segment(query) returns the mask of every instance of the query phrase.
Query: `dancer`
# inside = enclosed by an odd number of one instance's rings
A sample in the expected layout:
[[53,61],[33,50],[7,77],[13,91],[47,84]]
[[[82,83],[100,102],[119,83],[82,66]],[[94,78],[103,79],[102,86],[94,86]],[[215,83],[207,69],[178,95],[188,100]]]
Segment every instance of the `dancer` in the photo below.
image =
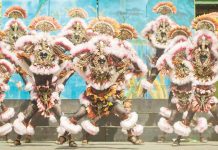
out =
[[[178,27],[173,28],[170,32],[169,37],[172,39],[167,48],[165,54],[160,57],[157,62],[157,68],[164,71],[168,73],[171,80],[171,90],[173,94],[172,98],[168,100],[170,100],[168,108],[162,107],[160,109],[160,113],[163,117],[159,119],[158,125],[160,130],[164,132],[163,136],[161,136],[159,142],[163,142],[165,139],[165,133],[173,133],[173,123],[178,113],[184,113],[183,116],[184,118],[189,108],[192,97],[193,89],[192,81],[193,77],[193,69],[191,63],[187,60],[187,56],[186,51],[192,44],[189,38],[191,34],[187,27]],[[206,118],[201,117],[196,121],[197,123],[195,128],[200,134],[200,142],[207,142],[202,135],[204,131],[208,128]],[[206,124],[197,124],[200,122],[204,122]]]
[[[128,140],[134,144],[141,144],[142,142],[138,136],[143,133],[143,128],[141,125],[137,125],[138,115],[134,112],[130,113],[126,111],[124,107],[120,101],[120,93],[116,93],[119,91],[119,82],[122,78],[131,73],[143,76],[147,71],[147,67],[143,64],[142,60],[122,46],[119,47],[118,45],[119,40],[112,38],[117,36],[119,32],[119,24],[114,20],[110,18],[100,17],[102,18],[95,19],[90,23],[90,27],[96,35],[91,40],[86,43],[82,44],[75,49],[71,52],[73,56],[73,62],[75,69],[85,80],[87,84],[86,90],[80,97],[80,103],[81,105],[78,111],[72,115],[69,120],[66,116],[61,118],[61,126],[67,131],[60,136],[60,140],[63,143],[67,141],[67,136],[70,134],[76,134],[81,131],[81,127],[77,123],[80,119],[86,116],[90,119],[88,120],[84,120],[81,124],[83,129],[87,132],[92,135],[96,135],[99,131],[99,127],[95,123],[101,118],[107,116],[111,113],[117,114],[122,120],[120,124],[123,129],[127,130],[128,136]],[[71,139],[69,142],[69,146],[77,146],[75,142]]]
[[[92,32],[89,32],[88,26],[86,22],[85,23],[85,18],[89,17],[88,16],[87,12],[84,9],[80,8],[72,8],[68,13],[68,14],[71,18],[69,22],[64,26],[59,35],[60,36],[62,36],[68,39],[73,45],[77,46],[84,43],[88,42],[93,34]],[[72,61],[69,61],[68,64],[69,67],[67,67],[62,71],[65,77],[62,78],[62,80],[59,80],[59,84],[63,84],[63,86],[64,86],[69,78],[75,73],[72,63]],[[58,139],[58,143],[62,143],[59,140],[60,139],[59,136],[62,135],[63,130],[65,130],[61,127],[58,127]],[[83,132],[83,139],[84,137],[83,144],[88,143],[87,138],[88,140],[88,134],[85,132]]]
[[31,91],[31,102],[32,102],[24,112],[19,113],[18,118],[13,122],[14,130],[18,134],[14,144],[19,146],[21,143],[20,141],[23,135],[34,135],[34,130],[30,122],[33,116],[38,112],[43,116],[48,118],[54,115],[58,122],[62,114],[60,106],[60,99],[58,91],[64,88],[57,83],[61,80],[61,71],[66,67],[67,67],[69,56],[67,56],[66,52],[71,50],[74,46],[66,38],[62,37],[51,36],[48,32],[53,31],[59,30],[60,26],[56,20],[52,17],[45,16],[41,16],[33,19],[29,27],[32,30],[42,31],[41,32],[30,35],[23,36],[17,40],[15,46],[16,54],[19,60],[17,63],[25,72],[28,76],[28,80],[27,84]]
[[[14,57],[13,56],[9,51],[8,47],[3,47],[4,43],[0,42],[0,51],[1,55],[0,62],[0,110],[1,108],[0,117],[0,136],[6,136],[6,141],[7,139],[7,134],[9,134],[12,130],[12,123],[11,125],[10,120],[14,115],[15,113],[14,108],[8,107],[6,106],[4,102],[5,96],[5,92],[9,90],[9,88],[8,83],[10,78],[15,71],[15,67],[10,61],[11,59],[12,61]],[[5,35],[5,33],[4,32],[0,32],[0,35],[1,41]]]
[[[147,78],[149,83],[150,81],[151,85],[159,73],[159,71],[155,66],[158,59],[164,52],[164,51],[166,48],[169,40],[168,36],[169,32],[172,28],[176,26],[176,23],[171,20],[167,15],[168,14],[175,14],[176,12],[176,7],[170,2],[159,2],[153,9],[153,10],[155,13],[159,13],[161,14],[156,20],[149,22],[143,30],[142,33],[143,37],[148,40],[149,43],[152,48],[154,48],[155,52],[155,56],[153,58],[151,63],[152,65]],[[144,94],[148,91],[144,90],[143,93]]]
[[[216,120],[215,125],[215,131],[217,131],[217,122],[218,118],[217,113],[218,111],[216,103],[218,101],[214,95],[216,89],[214,85],[218,79],[217,72],[217,65],[218,55],[217,51],[218,49],[217,44],[218,40],[216,36],[212,31],[216,31],[217,24],[216,21],[212,22],[213,21],[206,21],[208,20],[213,20],[208,16],[202,20],[202,18],[196,18],[193,22],[193,28],[197,29],[197,30],[193,37],[193,47],[190,47],[187,52],[189,60],[193,67],[193,73],[194,91],[193,96],[187,116],[183,121],[179,121],[174,124],[174,129],[175,133],[179,135],[174,142],[175,146],[180,144],[180,140],[182,136],[189,136],[191,131],[190,124],[196,112],[204,112],[206,113],[210,111],[213,115],[215,120]],[[205,120],[201,122],[205,125]]]

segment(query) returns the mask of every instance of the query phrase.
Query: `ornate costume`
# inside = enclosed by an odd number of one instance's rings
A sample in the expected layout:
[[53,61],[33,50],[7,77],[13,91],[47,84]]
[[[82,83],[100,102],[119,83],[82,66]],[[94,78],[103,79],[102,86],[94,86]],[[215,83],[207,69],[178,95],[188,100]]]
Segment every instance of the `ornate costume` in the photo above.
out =
[[9,121],[14,115],[15,113],[14,108],[8,107],[4,104],[5,92],[9,90],[9,86],[7,84],[12,74],[14,73],[15,69],[14,65],[9,61],[6,59],[0,59],[0,94],[0,106],[1,110],[0,117],[0,136],[2,136],[6,135],[12,131],[12,125]]
[[17,40],[15,46],[16,54],[19,60],[18,64],[24,71],[28,76],[28,81],[26,85],[31,92],[31,100],[32,102],[24,112],[25,113],[19,113],[18,118],[14,122],[14,130],[18,135],[15,141],[15,145],[21,145],[20,140],[23,135],[34,135],[34,130],[30,122],[33,116],[39,111],[43,117],[50,117],[54,115],[59,122],[61,116],[60,101],[59,92],[64,89],[59,82],[62,78],[61,73],[64,68],[67,67],[67,63],[70,58],[66,53],[74,47],[69,40],[63,37],[52,36],[47,32],[52,31],[59,30],[61,26],[59,24],[53,17],[43,16],[39,16],[41,17],[34,18],[30,24],[29,28],[32,30],[37,30],[30,35],[23,36]]
[[[188,52],[188,57],[193,67],[193,80],[194,90],[192,99],[189,110],[187,116],[183,121],[179,121],[174,124],[174,129],[175,133],[179,135],[175,143],[179,145],[181,136],[188,136],[191,131],[190,127],[190,123],[193,117],[196,112],[204,112],[206,113],[210,111],[213,115],[216,120],[218,119],[217,115],[217,111],[216,104],[217,100],[214,95],[215,91],[214,85],[217,80],[217,52],[218,49],[217,44],[217,38],[214,32],[211,31],[216,31],[216,28],[212,29],[212,27],[216,27],[217,25],[216,21],[212,22],[210,16],[204,17],[206,16],[201,16],[196,18],[193,22],[193,27],[197,30],[193,37],[193,46],[188,49],[187,54]],[[201,121],[201,128],[204,128],[205,121]],[[217,125],[217,121],[215,124]]]
[[[123,96],[122,91],[125,84],[126,78],[129,74],[133,74],[141,76],[144,76],[147,71],[147,67],[143,63],[141,59],[139,59],[135,52],[127,41],[121,41],[125,39],[132,38],[135,33],[128,29],[132,26],[124,25],[122,26],[122,30],[118,28],[119,24],[114,20],[110,18],[100,17],[101,18],[92,20],[89,25],[95,35],[87,43],[81,44],[71,51],[73,58],[73,64],[76,72],[77,72],[83,77],[87,84],[87,87],[85,91],[80,97],[81,108],[69,119],[65,117],[61,118],[61,126],[66,132],[60,137],[63,144],[66,140],[66,134],[76,134],[81,131],[81,127],[77,123],[82,117],[86,116],[90,119],[82,121],[81,125],[83,129],[91,135],[95,135],[99,132],[99,128],[96,123],[96,121],[105,116],[107,116],[111,113],[117,114],[122,120],[120,124],[123,130],[128,133],[128,140],[135,144],[140,144],[141,140],[137,137],[143,132],[143,128],[141,125],[137,125],[138,115],[134,112],[130,113],[126,111],[121,102]],[[76,146],[76,144],[71,142],[69,146]],[[119,36],[121,40],[114,38]]]
[[14,51],[14,45],[17,39],[22,36],[26,34],[27,30],[26,26],[24,24],[21,20],[21,19],[26,18],[27,15],[25,10],[18,6],[13,6],[9,8],[8,8],[5,13],[5,17],[11,18],[6,24],[3,31],[1,31],[0,47],[0,51],[1,55],[0,54],[1,74],[1,90],[0,95],[1,99],[0,101],[2,113],[1,111],[1,124],[3,125],[0,130],[1,131],[0,135],[4,135],[8,134],[11,130],[12,126],[9,122],[10,119],[14,116],[15,112],[13,108],[9,108],[4,104],[5,92],[9,90],[9,86],[7,84],[9,80],[12,75],[17,69],[16,70],[17,67],[13,65],[17,62],[16,56],[11,52]]
[[[176,13],[176,7],[170,2],[159,2],[153,9],[153,10],[155,13],[159,13],[161,14],[156,20],[149,22],[143,30],[142,33],[143,37],[148,40],[148,41],[152,48],[154,48],[156,52],[155,51],[155,56],[153,57],[152,62],[151,61],[152,67],[150,72],[148,75],[148,82],[153,83],[156,77],[159,73],[158,69],[155,66],[159,57],[163,54],[164,54],[164,51],[167,47],[169,39],[168,35],[171,29],[176,26],[176,23],[175,23],[166,15],[172,13]],[[145,90],[144,93],[146,92]]]

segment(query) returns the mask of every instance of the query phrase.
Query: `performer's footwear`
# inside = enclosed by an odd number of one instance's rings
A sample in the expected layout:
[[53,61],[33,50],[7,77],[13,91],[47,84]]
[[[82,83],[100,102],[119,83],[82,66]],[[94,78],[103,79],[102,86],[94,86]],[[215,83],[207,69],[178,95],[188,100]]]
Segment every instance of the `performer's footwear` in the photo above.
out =
[[202,137],[200,137],[200,142],[203,143],[207,143],[208,142],[206,138]]
[[25,143],[31,143],[31,135],[27,135],[25,139]]
[[82,140],[82,144],[84,145],[88,144],[88,140]]
[[166,139],[165,136],[159,136],[158,139],[159,140],[156,142],[161,143],[165,142]]
[[129,136],[128,139],[128,141],[135,145],[139,145],[143,143],[143,141],[142,140],[135,136]]
[[69,140],[69,147],[77,147],[77,143],[76,145],[75,141],[71,140],[70,142]]
[[16,146],[21,145],[21,144],[20,140],[16,139],[14,142],[15,147]]
[[177,138],[176,140],[173,140],[173,142],[172,146],[179,146],[181,141],[179,141],[181,140]]
[[59,144],[61,144],[61,145],[65,143],[67,140],[68,139],[64,136],[60,136],[58,139]]

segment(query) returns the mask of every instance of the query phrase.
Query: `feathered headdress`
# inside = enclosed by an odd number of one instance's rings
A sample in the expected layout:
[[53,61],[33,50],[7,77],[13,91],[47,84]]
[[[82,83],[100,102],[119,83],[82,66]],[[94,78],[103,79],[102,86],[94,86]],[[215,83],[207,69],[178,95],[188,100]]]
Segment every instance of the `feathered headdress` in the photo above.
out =
[[192,26],[195,30],[206,29],[211,31],[214,32],[216,31],[218,26],[218,22],[213,15],[209,14],[206,14],[199,16],[195,18],[192,22]]
[[120,31],[118,37],[119,39],[124,40],[137,38],[137,32],[134,27],[128,24],[123,23],[125,24],[120,24]]
[[26,18],[27,16],[26,10],[25,10],[19,6],[11,6],[13,7],[9,7],[6,11],[4,15],[5,16],[9,18],[15,18],[15,19],[19,18],[23,19],[21,18]]
[[35,18],[31,21],[31,22],[29,26],[30,29],[33,30],[39,30],[45,32],[55,31],[61,29],[61,26],[55,18],[48,16],[40,16]]
[[80,8],[75,8],[71,9],[68,13],[68,14],[71,18],[72,17],[87,18],[88,16],[88,14],[84,9]]
[[93,32],[95,32],[99,34],[104,34],[116,37],[119,35],[119,27],[120,27],[118,22],[115,20],[111,18],[105,17],[99,17],[101,18],[96,18],[92,20],[89,24],[89,28],[93,30]]
[[183,26],[177,26],[173,28],[172,28],[169,33],[168,36],[171,40],[172,39],[179,35],[183,35],[183,36],[187,37],[191,36],[191,33],[187,27]]
[[176,8],[173,4],[172,2],[160,2],[156,4],[153,9],[153,12],[162,14],[163,15],[170,14],[171,13],[175,14],[176,12]]

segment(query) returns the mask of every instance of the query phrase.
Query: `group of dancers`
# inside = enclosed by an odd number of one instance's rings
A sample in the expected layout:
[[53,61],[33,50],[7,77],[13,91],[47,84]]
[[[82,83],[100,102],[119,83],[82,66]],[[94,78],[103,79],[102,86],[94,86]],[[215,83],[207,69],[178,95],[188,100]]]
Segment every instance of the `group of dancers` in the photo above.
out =
[[[7,9],[5,13],[6,17],[10,18],[5,27],[0,33],[0,83],[1,87],[0,98],[1,109],[0,118],[0,137],[8,134],[13,130],[18,134],[14,142],[15,145],[21,145],[21,140],[24,135],[30,143],[31,137],[35,132],[31,120],[38,111],[45,118],[55,118],[59,125],[57,128],[59,145],[68,141],[71,148],[77,146],[73,136],[84,130],[87,134],[96,135],[99,131],[98,120],[111,114],[117,115],[121,120],[120,124],[123,133],[127,135],[127,140],[134,144],[141,144],[144,142],[139,137],[143,132],[143,126],[138,123],[138,114],[129,110],[125,104],[125,96],[124,92],[131,77],[134,76],[140,79],[140,83],[143,88],[143,96],[147,91],[152,89],[152,83],[160,72],[165,73],[171,80],[171,91],[169,97],[169,103],[168,107],[161,107],[160,110],[161,117],[158,123],[158,128],[166,134],[175,132],[179,136],[173,143],[179,145],[182,136],[188,136],[191,132],[190,124],[196,112],[210,112],[214,117],[216,121],[214,123],[215,131],[218,132],[218,116],[217,100],[214,95],[218,72],[218,40],[216,33],[218,25],[216,19],[218,15],[217,13],[206,14],[198,17],[193,20],[192,26],[195,31],[191,33],[189,28],[177,25],[167,14],[177,13],[175,6],[170,2],[161,2],[156,5],[153,10],[160,15],[157,19],[147,24],[142,33],[143,37],[147,40],[149,44],[155,51],[155,55],[152,60],[152,68],[148,71],[147,66],[137,54],[130,42],[133,39],[137,38],[137,32],[130,24],[120,23],[113,19],[108,17],[98,17],[92,20],[87,24],[85,20],[88,15],[86,11],[80,8],[74,8],[70,10],[68,14],[72,19],[62,28],[55,18],[48,16],[39,16],[33,19],[27,28],[22,20],[27,17],[26,11],[22,8],[18,6],[13,6]],[[17,72],[21,76],[25,84],[24,90],[29,91],[31,101],[26,110],[15,114],[14,109],[6,106],[4,102],[5,92],[9,89],[8,82],[13,73]],[[66,81],[77,72],[86,83],[86,88],[79,98],[80,106],[77,110],[72,110],[72,116],[66,116],[61,110],[61,103],[60,94],[64,90]],[[199,133],[203,133],[208,127],[206,118],[200,117],[197,121],[195,128]],[[179,113],[184,113],[182,120],[175,123],[175,116]],[[57,35],[52,32],[61,30]],[[80,118],[87,118],[80,123]],[[16,119],[12,122],[11,119],[15,116]]]

